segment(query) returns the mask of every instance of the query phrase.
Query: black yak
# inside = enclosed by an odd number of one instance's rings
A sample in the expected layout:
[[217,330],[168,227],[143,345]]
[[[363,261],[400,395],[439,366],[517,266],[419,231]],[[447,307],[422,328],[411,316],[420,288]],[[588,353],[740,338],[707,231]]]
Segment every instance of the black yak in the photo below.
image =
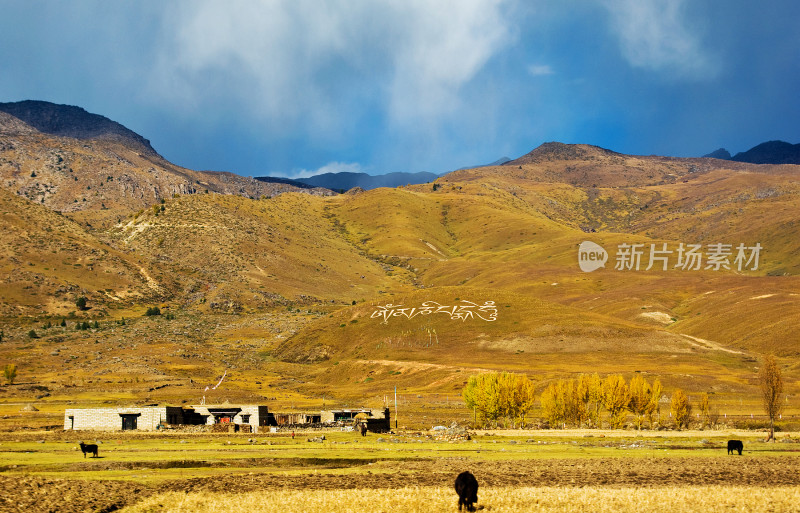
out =
[[94,458],[98,457],[98,446],[95,444],[85,444],[81,441],[79,444],[85,458],[87,453],[92,454]]
[[454,486],[459,497],[458,508],[460,512],[463,505],[467,511],[471,512],[475,511],[474,503],[478,500],[477,496],[478,484],[477,480],[473,474],[467,470],[457,476]]
[[740,440],[729,440],[727,444],[727,452],[730,456],[734,451],[738,451],[738,454],[741,455],[743,450],[743,442]]
[[367,426],[365,423],[361,423],[359,427],[360,433],[362,437],[366,436],[367,432]]

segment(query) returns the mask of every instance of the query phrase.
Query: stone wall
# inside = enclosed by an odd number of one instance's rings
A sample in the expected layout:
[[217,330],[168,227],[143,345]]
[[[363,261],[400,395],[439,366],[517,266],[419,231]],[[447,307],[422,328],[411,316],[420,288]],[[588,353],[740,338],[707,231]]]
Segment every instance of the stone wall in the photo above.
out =
[[123,429],[123,415],[131,415],[135,420],[135,429],[148,431],[155,430],[157,425],[162,422],[166,423],[168,415],[181,415],[181,407],[162,407],[101,408],[81,409],[66,409],[64,430],[98,430],[103,431]]

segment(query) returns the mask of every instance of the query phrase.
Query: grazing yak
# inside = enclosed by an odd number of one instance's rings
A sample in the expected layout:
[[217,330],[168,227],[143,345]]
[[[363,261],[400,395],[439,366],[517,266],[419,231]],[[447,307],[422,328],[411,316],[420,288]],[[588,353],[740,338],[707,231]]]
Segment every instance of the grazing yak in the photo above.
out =
[[366,423],[360,423],[359,429],[362,437],[365,437],[367,433],[367,427]]
[[98,446],[95,444],[85,444],[81,441],[79,445],[85,459],[87,453],[93,455],[96,459],[98,456]]
[[734,451],[738,451],[738,454],[741,455],[743,450],[743,442],[740,440],[729,440],[727,444],[727,452],[730,456]]
[[478,500],[477,496],[478,484],[477,480],[473,474],[467,470],[457,476],[454,486],[459,497],[458,508],[460,512],[463,505],[467,511],[471,512],[475,511],[474,503]]

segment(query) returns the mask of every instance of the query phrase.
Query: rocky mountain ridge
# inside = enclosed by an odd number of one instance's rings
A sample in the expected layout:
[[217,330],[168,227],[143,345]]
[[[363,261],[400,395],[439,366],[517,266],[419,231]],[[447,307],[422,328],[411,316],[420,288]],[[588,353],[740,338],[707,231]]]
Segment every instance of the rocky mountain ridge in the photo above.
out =
[[3,104],[4,108],[16,112],[48,132],[44,132],[7,112],[0,112],[0,183],[14,193],[68,215],[80,213],[82,220],[108,227],[128,213],[148,207],[174,195],[217,193],[239,195],[251,198],[273,197],[284,192],[303,192],[308,194],[327,195],[332,194],[328,189],[300,187],[284,183],[268,183],[226,172],[196,171],[177,166],[165,160],[152,149],[146,139],[107,118],[88,113],[76,107],[53,106],[44,102],[19,102],[15,104]]
[[18,102],[0,103],[0,110],[18,119],[42,133],[82,140],[106,140],[119,142],[131,148],[136,149],[148,155],[159,156],[147,139],[122,125],[103,116],[90,113],[82,108],[75,106],[61,105],[43,101],[27,100]]

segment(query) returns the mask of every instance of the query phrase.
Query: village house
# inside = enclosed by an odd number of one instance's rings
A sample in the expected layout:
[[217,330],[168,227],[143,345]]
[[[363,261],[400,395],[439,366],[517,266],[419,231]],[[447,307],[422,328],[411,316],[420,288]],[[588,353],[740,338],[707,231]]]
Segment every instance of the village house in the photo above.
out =
[[268,407],[263,405],[225,405],[160,406],[156,405],[106,408],[71,408],[65,410],[64,430],[92,430],[105,431],[128,430],[154,431],[159,429],[186,426],[216,426],[223,429],[227,426],[227,431],[240,431],[257,433],[269,427],[278,428],[301,427],[320,427],[351,424],[358,422],[365,424],[368,430],[374,432],[385,432],[391,430],[389,407],[381,410],[359,409],[349,409],[327,410],[317,413],[277,413],[269,412]]
[[246,426],[246,431],[257,433],[260,426],[267,426],[269,422],[267,406],[257,405],[225,405],[161,406],[152,406],[74,409],[66,409],[64,430],[134,430],[153,431],[165,426],[194,425],[213,425],[217,424],[230,425],[235,431]]

